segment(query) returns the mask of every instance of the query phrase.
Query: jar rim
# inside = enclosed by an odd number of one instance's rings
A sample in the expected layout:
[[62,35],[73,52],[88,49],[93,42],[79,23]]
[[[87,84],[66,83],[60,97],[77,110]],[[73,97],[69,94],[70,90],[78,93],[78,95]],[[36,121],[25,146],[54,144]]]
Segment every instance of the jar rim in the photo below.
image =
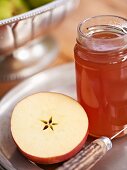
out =
[[[98,41],[99,40],[103,40],[100,38],[95,38],[91,36],[86,35],[82,30],[82,26],[87,22],[93,19],[102,18],[106,17],[117,18],[122,20],[127,23],[127,19],[123,17],[115,15],[95,15],[97,16],[93,16],[86,19],[84,19],[79,23],[77,28],[78,36],[83,38],[84,39],[90,39],[88,38]],[[103,39],[104,42],[109,41],[107,42],[112,41],[118,40],[122,38],[122,39],[126,37],[127,37],[127,24],[126,27],[124,27],[125,34],[121,34],[120,36],[115,37],[108,39],[110,38],[106,39],[107,38]]]

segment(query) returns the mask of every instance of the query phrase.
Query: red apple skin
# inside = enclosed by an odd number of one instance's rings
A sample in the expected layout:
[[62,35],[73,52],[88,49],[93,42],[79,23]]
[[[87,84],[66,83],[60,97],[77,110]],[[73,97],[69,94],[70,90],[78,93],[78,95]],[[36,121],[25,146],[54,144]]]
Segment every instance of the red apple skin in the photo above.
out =
[[67,160],[77,154],[83,147],[87,139],[88,135],[88,129],[85,136],[83,139],[79,144],[80,145],[77,145],[74,149],[67,153],[66,154],[54,157],[45,158],[41,157],[37,157],[33,155],[31,155],[25,152],[16,144],[23,155],[30,160],[36,163],[41,164],[53,164],[62,162]]

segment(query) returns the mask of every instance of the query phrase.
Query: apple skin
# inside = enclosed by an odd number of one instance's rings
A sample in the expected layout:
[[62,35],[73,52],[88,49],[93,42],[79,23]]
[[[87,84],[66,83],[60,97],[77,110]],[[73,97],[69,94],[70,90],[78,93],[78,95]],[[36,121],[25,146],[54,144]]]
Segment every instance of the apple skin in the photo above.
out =
[[83,147],[84,146],[88,136],[88,129],[86,135],[83,139],[79,144],[80,145],[77,145],[74,149],[67,153],[66,154],[54,157],[45,158],[41,157],[37,157],[29,154],[25,152],[18,146],[16,142],[15,142],[18,147],[18,148],[23,155],[27,158],[35,163],[42,164],[53,164],[63,162],[76,155]]
[[29,3],[29,4],[32,8],[36,8],[51,2],[54,0],[28,0],[27,3]]

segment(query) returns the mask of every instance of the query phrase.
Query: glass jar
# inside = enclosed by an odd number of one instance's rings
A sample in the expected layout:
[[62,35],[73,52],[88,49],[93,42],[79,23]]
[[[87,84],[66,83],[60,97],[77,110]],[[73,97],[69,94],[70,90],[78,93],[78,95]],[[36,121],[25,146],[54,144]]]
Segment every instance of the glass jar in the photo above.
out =
[[[96,137],[102,136],[104,135],[110,137],[126,126],[127,126],[127,20],[121,17],[108,15],[100,15],[102,16],[97,16],[87,19],[80,23],[78,27],[78,31],[77,42],[74,49],[75,61],[76,74],[77,92],[77,96],[79,103],[83,106],[86,111],[88,115],[89,121],[89,134]],[[126,132],[122,133],[122,137],[123,136]]]

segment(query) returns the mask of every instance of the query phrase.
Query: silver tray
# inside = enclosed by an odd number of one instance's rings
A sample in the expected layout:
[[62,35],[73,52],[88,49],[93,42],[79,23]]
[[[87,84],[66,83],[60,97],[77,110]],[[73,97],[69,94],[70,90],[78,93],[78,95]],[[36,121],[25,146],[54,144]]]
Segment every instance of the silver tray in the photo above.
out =
[[[70,63],[70,64],[65,65],[54,68],[38,74],[26,80],[13,89],[5,96],[3,98],[0,102],[0,163],[5,169],[10,170],[35,170],[48,169],[52,169],[52,166],[42,166],[36,165],[26,159],[18,150],[12,139],[12,137],[10,131],[10,120],[11,112],[16,103],[24,97],[36,92],[45,91],[50,91],[63,93],[68,95],[76,99],[75,84],[74,64]],[[95,167],[91,169],[94,170],[127,170],[127,136],[126,136],[119,139],[115,139],[113,142],[113,146],[112,150],[109,151],[101,161],[97,163]],[[89,137],[87,141],[88,144],[93,139]]]

